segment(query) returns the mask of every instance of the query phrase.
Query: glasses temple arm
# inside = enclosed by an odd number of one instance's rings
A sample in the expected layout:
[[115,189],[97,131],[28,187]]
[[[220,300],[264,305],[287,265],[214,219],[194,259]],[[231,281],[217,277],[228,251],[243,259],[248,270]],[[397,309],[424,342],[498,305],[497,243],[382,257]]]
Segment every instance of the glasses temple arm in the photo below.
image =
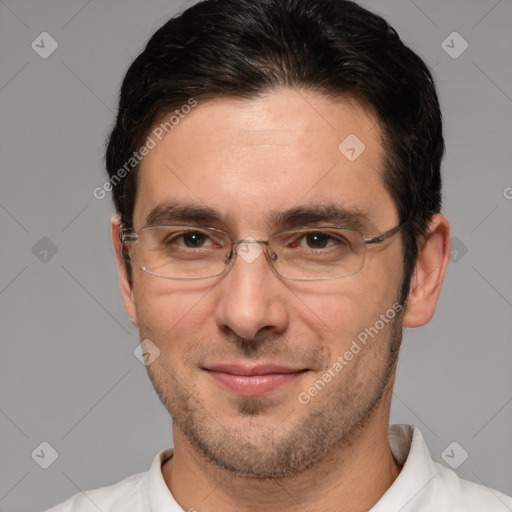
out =
[[408,221],[404,221],[404,222],[385,232],[375,237],[369,238],[365,238],[365,243],[367,244],[371,244],[380,243],[385,240],[389,238],[399,231]]

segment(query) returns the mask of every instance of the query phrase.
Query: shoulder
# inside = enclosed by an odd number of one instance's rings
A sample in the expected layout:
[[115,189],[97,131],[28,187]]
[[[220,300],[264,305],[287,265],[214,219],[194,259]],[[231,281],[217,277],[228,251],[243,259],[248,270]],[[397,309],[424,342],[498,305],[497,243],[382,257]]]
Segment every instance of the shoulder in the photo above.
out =
[[446,510],[459,510],[467,512],[508,512],[512,511],[512,498],[497,490],[460,478],[455,471],[439,463],[433,463],[438,473],[436,479],[436,485],[438,496],[442,497]]
[[147,472],[132,475],[112,485],[83,492],[78,493],[67,500],[55,506],[48,509],[43,512],[98,512],[98,510],[105,512],[126,512],[128,509],[131,512],[140,512],[145,510],[144,504],[146,493],[146,478]]
[[423,437],[419,429],[409,425],[391,425],[389,431],[390,446],[394,457],[398,464],[402,468],[395,481],[374,508],[371,512],[388,512],[392,510],[398,510],[406,512],[512,512],[512,499],[499,491],[460,478],[456,472],[448,467],[433,460]]

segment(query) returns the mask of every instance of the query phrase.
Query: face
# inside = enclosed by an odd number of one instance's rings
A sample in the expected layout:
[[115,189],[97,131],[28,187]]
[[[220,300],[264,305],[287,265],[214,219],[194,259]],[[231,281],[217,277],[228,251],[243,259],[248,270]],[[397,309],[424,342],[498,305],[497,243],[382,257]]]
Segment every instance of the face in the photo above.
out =
[[[380,244],[367,246],[363,269],[353,276],[327,281],[290,281],[275,274],[263,254],[253,260],[238,256],[228,272],[216,278],[193,281],[179,281],[152,276],[133,264],[133,286],[125,298],[132,321],[139,327],[142,340],[149,339],[160,349],[160,356],[147,368],[154,387],[173,418],[176,432],[210,461],[233,472],[259,477],[292,474],[307,468],[350,439],[359,426],[371,418],[393,371],[402,332],[396,303],[402,281],[402,248],[399,234]],[[366,237],[375,236],[398,225],[397,211],[383,183],[384,157],[378,126],[370,113],[353,99],[334,100],[312,93],[282,89],[251,100],[217,99],[201,103],[144,158],[140,169],[134,219],[135,232],[147,224],[152,213],[152,223],[179,222],[223,229],[234,239],[266,240],[270,234],[287,227],[333,225],[342,221],[324,216],[326,206],[342,209],[350,214],[342,223],[351,227],[358,225]],[[281,224],[286,214],[299,208],[306,214]],[[204,219],[190,212],[208,208],[216,214]],[[354,152],[340,144],[350,135]],[[354,145],[353,134],[364,144],[364,152]]]

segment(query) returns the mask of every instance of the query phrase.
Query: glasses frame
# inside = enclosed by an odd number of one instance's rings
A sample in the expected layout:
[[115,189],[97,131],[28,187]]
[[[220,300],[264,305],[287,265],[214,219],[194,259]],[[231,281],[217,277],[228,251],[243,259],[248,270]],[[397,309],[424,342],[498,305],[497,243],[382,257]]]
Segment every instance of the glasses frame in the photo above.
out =
[[[323,281],[341,279],[355,275],[361,271],[364,266],[367,245],[378,244],[388,239],[398,232],[408,221],[404,221],[396,226],[374,237],[365,237],[363,233],[357,229],[349,227],[336,225],[306,226],[291,228],[285,228],[278,231],[269,236],[266,240],[255,240],[239,239],[233,240],[226,231],[211,227],[200,226],[196,224],[170,223],[166,224],[146,225],[141,228],[138,233],[134,232],[133,228],[124,228],[120,230],[120,237],[121,245],[124,247],[125,242],[132,242],[136,243],[137,259],[139,264],[143,271],[151,275],[165,279],[184,281],[195,281],[217,277],[227,273],[234,265],[238,253],[234,249],[236,245],[243,243],[256,243],[265,246],[264,254],[270,269],[278,276],[285,279],[295,281]],[[353,273],[337,277],[317,278],[293,278],[285,276],[279,273],[273,263],[275,260],[269,253],[270,240],[274,237],[283,233],[288,232],[300,231],[306,229],[316,229],[320,230],[325,229],[343,229],[352,231],[360,234],[364,241],[365,250],[361,267]],[[151,271],[144,267],[139,259],[138,248],[139,235],[144,229],[156,227],[174,227],[180,227],[196,228],[222,234],[232,243],[224,260],[224,267],[222,271],[214,275],[202,277],[174,277],[164,276]]]

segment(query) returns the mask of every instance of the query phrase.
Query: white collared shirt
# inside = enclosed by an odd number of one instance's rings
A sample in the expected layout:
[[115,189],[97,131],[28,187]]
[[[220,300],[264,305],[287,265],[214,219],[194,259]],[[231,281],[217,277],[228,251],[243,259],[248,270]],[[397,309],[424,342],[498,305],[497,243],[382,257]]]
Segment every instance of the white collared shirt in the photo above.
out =
[[[369,512],[512,512],[512,498],[498,491],[462,479],[452,470],[433,461],[420,430],[409,425],[391,425],[389,429],[389,439],[393,456],[402,469],[395,481],[378,502]],[[162,464],[173,455],[173,448],[160,452],[155,458],[148,472],[135,474],[111,486],[80,493],[60,504],[47,510],[46,512],[96,512],[100,510],[104,512],[183,512],[182,508],[178,505],[167,486],[161,471]]]

